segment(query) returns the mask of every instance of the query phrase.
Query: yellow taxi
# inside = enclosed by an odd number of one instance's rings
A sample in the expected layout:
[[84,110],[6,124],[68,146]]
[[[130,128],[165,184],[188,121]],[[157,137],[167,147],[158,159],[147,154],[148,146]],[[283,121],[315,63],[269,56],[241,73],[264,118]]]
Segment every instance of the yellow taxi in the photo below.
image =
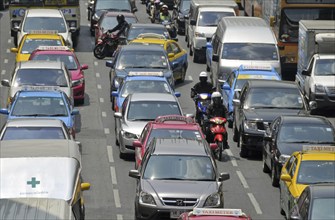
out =
[[303,150],[299,152],[294,152],[289,159],[284,165],[281,172],[280,181],[280,201],[281,213],[286,215],[286,217],[288,220],[290,216],[290,212],[295,204],[300,195],[307,186],[312,184],[325,183],[335,183],[335,146],[303,146]]
[[24,35],[17,48],[11,48],[11,52],[16,53],[16,62],[28,61],[31,53],[40,46],[64,46],[67,44],[62,36],[57,34],[57,32],[53,31],[33,31],[28,34]]
[[157,45],[161,45],[165,50],[168,55],[171,67],[173,71],[174,78],[182,82],[185,80],[186,72],[188,67],[187,54],[186,50],[183,49],[175,40],[167,39],[164,36],[155,34],[144,34],[140,35],[135,39],[129,42],[129,44],[138,44]]

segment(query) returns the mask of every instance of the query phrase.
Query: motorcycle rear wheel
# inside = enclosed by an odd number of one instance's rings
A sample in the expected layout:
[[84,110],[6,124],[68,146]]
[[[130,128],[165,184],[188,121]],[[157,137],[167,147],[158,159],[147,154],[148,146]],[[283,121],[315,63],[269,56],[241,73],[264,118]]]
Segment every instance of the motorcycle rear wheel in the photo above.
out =
[[223,146],[223,142],[217,141],[216,144],[217,142],[218,148],[216,152],[217,156],[216,154],[218,161],[221,161],[222,160]]
[[97,59],[104,59],[106,56],[106,51],[105,53],[106,46],[105,46],[102,44],[97,44],[94,49],[93,51],[94,55]]

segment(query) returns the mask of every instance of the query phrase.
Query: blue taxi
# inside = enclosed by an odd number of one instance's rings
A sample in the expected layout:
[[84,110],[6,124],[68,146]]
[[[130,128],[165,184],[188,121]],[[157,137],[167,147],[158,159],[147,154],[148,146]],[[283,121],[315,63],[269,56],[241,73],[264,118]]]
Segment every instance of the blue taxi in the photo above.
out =
[[175,92],[171,87],[168,81],[164,76],[163,73],[149,73],[151,72],[143,73],[137,73],[133,72],[128,74],[120,84],[117,90],[112,92],[111,95],[112,109],[117,113],[120,108],[124,100],[129,94],[136,93],[153,93],[151,92],[160,93],[164,93],[173,94],[177,97],[180,97],[181,94],[179,92]]
[[219,80],[222,84],[222,92],[223,102],[227,108],[229,113],[228,122],[228,126],[232,128],[234,106],[233,105],[233,99],[238,97],[240,91],[243,87],[246,81],[251,79],[276,80],[281,80],[281,76],[273,67],[269,65],[259,66],[253,66],[241,65],[239,68],[234,70],[228,75],[227,80]]
[[23,118],[53,118],[61,120],[65,123],[70,133],[75,138],[75,115],[79,114],[79,110],[73,108],[70,100],[65,93],[56,89],[52,90],[49,88],[45,88],[49,91],[40,91],[34,90],[20,91],[15,94],[12,104],[6,108],[0,109],[0,114],[8,115],[8,119]]

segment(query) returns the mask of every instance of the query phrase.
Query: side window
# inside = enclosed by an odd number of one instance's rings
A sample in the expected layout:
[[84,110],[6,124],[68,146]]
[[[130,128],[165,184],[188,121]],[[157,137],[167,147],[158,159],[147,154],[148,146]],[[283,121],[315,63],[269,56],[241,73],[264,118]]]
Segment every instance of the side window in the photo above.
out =
[[297,203],[298,203],[299,210],[300,210],[303,204],[305,199],[306,199],[308,192],[307,194],[307,190],[304,190],[300,197],[299,198]]
[[310,62],[308,66],[307,72],[308,71],[310,74],[311,72],[313,67],[314,61],[314,57],[313,57]]
[[308,196],[307,196],[303,202],[303,203],[300,210],[299,211],[300,216],[302,220],[308,220],[308,215],[310,203],[310,200]]
[[240,102],[241,100],[241,106],[242,104],[246,98],[247,92],[248,94],[248,89],[249,87],[248,86],[244,86],[241,91]]
[[181,50],[176,43],[171,43],[171,46],[174,54],[177,54],[181,52]]
[[172,53],[173,53],[173,51],[170,43],[169,45],[168,43],[167,48],[167,54]]
[[78,220],[82,219],[81,216],[81,206],[80,201],[82,200],[78,199],[72,207],[72,211],[76,220]]
[[218,36],[215,34],[212,42],[213,52],[213,54],[218,54],[219,44],[220,43],[219,40]]
[[280,121],[281,121],[279,117],[278,119],[273,122],[270,126],[272,126],[272,129],[271,129],[273,133],[273,135],[272,133],[273,137],[276,137],[278,133]]
[[125,116],[125,113],[129,98],[129,95],[124,101],[122,105],[122,111],[121,109],[122,116]]
[[141,143],[143,144],[148,134],[148,131],[150,126],[148,125],[146,125],[141,134],[140,139]]
[[290,166],[291,167],[293,162],[295,158],[296,157],[292,156],[287,163],[285,167],[287,171],[287,172],[290,170]]
[[292,179],[294,175],[296,170],[297,163],[297,159],[295,158],[293,163],[292,163],[291,167],[289,171],[289,175],[290,175]]

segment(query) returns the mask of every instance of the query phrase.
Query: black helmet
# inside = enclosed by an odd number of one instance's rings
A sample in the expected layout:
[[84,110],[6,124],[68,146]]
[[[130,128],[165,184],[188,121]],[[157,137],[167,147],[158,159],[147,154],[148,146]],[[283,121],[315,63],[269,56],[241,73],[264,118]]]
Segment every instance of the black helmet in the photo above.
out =
[[117,19],[118,23],[124,22],[125,20],[125,19],[124,15],[120,14],[118,16],[117,14]]

